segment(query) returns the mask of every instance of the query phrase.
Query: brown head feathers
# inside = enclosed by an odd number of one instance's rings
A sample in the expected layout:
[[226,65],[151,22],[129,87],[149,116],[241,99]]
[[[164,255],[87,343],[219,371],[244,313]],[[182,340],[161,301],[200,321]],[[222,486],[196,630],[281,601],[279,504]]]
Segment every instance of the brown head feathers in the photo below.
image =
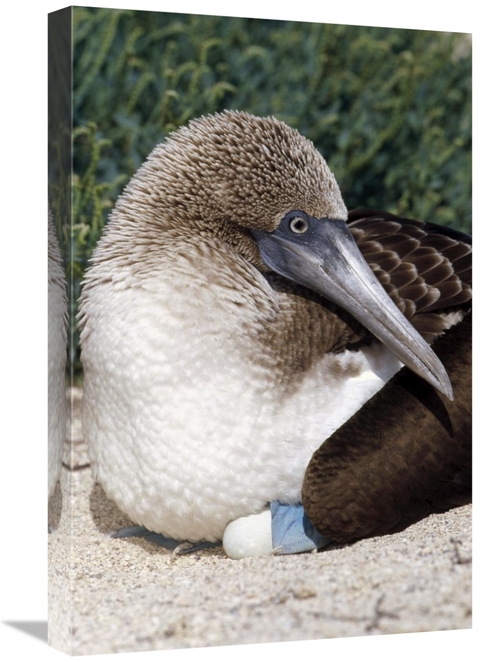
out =
[[155,148],[125,192],[122,205],[133,196],[134,204],[146,207],[158,223],[181,223],[190,226],[201,224],[206,227],[213,223],[230,222],[241,227],[271,231],[275,229],[285,214],[298,208],[313,216],[346,219],[347,213],[339,188],[325,161],[310,141],[285,124],[271,117],[263,118],[236,111],[226,111],[222,113],[196,119],[180,129]]

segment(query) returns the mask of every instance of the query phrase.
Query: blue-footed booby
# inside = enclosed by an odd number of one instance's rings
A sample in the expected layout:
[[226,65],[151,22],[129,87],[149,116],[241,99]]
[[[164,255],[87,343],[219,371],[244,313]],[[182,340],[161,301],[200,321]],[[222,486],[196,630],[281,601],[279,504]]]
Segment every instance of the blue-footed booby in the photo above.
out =
[[[136,524],[179,541],[221,541],[227,528],[256,516],[266,524],[270,504],[298,505],[303,500],[328,537],[328,494],[321,494],[320,447],[357,413],[404,365],[445,402],[453,400],[453,388],[444,366],[428,343],[461,322],[470,305],[470,247],[465,236],[430,224],[362,210],[349,216],[334,176],[313,143],[282,122],[233,110],[191,121],[155,148],[120,196],[94,253],[84,280],[79,315],[84,372],[83,425],[95,478],[109,496]],[[454,445],[448,443],[441,475],[448,481],[447,466],[453,464]],[[354,438],[342,461],[348,465],[359,456]],[[387,510],[382,486],[369,507]],[[363,479],[377,484],[377,475],[368,468],[355,488],[362,493]],[[381,406],[375,411],[383,429],[385,412]],[[405,472],[395,472],[394,481],[406,482]],[[357,498],[346,482],[347,502]],[[408,461],[418,463],[420,456],[412,449]],[[342,476],[337,465],[338,489],[342,492]],[[304,481],[305,472],[314,454],[314,462]]]
[[49,205],[48,213],[48,367],[48,498],[54,493],[61,470],[67,418],[67,408],[65,378],[67,343],[68,312],[65,274],[63,269],[61,252],[55,230],[52,212]]

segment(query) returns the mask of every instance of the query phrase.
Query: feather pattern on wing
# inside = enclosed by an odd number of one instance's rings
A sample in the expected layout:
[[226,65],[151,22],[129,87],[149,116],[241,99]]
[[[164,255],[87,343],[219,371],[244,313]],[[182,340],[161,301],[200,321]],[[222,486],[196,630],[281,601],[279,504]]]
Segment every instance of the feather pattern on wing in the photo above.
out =
[[389,213],[368,209],[360,209],[349,212],[348,226],[361,252],[389,295],[403,313],[428,342],[432,342],[450,326],[450,320],[460,320],[460,315],[451,318],[449,314],[465,310],[471,306],[472,264],[471,236],[430,223],[398,217]]

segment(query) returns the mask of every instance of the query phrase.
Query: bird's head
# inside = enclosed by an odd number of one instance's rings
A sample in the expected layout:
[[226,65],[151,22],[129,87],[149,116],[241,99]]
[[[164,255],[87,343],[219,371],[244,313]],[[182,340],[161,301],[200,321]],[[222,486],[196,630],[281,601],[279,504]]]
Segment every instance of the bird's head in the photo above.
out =
[[139,176],[149,187],[157,179],[154,195],[160,196],[167,207],[170,216],[181,222],[222,223],[230,222],[244,228],[271,232],[276,229],[284,216],[292,210],[299,209],[313,216],[346,219],[347,213],[339,188],[325,161],[311,142],[289,126],[271,117],[262,118],[235,111],[226,112],[194,120],[174,133],[154,150]]
[[442,365],[430,348],[391,300],[363,258],[346,224],[347,212],[338,185],[326,162],[310,141],[285,124],[271,117],[261,118],[241,112],[229,111],[191,121],[156,148],[134,178],[117,206],[120,222],[117,232],[130,230],[130,224],[154,233],[156,242],[165,233],[165,242],[176,239],[196,241],[203,237],[216,237],[263,272],[269,270],[316,292],[344,308],[385,344],[398,358],[448,397],[452,397],[451,385]]

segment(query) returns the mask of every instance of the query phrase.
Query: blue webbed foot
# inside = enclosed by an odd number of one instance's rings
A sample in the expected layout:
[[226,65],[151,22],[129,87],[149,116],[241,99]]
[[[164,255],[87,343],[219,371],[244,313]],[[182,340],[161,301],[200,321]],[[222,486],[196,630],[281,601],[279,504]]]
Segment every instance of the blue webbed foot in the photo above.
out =
[[290,505],[281,503],[276,501],[270,504],[271,514],[271,526],[272,532],[273,554],[289,554],[307,552],[313,551],[321,548],[332,542],[320,534],[314,527],[305,512],[302,504]]
[[111,537],[115,538],[136,537],[144,538],[162,547],[173,551],[175,555],[180,555],[190,553],[204,549],[218,547],[222,543],[216,542],[201,542],[197,543],[185,542],[168,538],[160,534],[153,532],[142,526],[133,526],[120,529],[112,533]]

